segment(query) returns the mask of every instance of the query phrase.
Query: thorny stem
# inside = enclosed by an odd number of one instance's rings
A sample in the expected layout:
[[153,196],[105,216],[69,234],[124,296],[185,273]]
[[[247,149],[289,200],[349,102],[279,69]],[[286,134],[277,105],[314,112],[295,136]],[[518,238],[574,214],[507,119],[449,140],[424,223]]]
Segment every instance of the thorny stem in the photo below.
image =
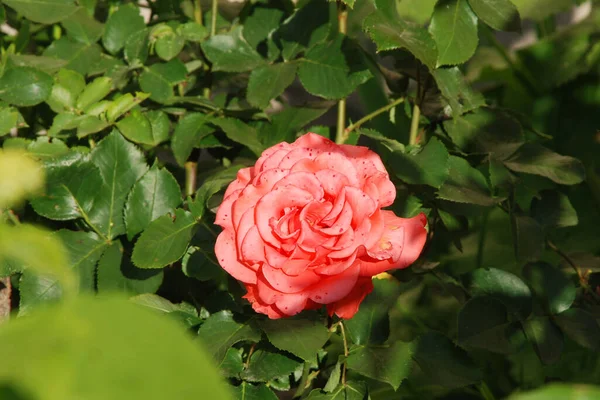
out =
[[250,361],[250,359],[256,347],[256,343],[253,343],[248,353],[248,355],[244,364],[244,369],[247,369],[249,365]]
[[15,214],[13,210],[7,208],[6,213],[10,221],[15,225],[19,225],[21,224],[19,219],[17,215]]
[[387,111],[404,102],[405,98],[400,98],[395,100],[391,103],[374,111],[362,118],[356,122],[348,126],[345,130],[345,137],[347,138],[348,134],[353,131],[361,127],[365,123],[371,120],[381,114]]
[[[338,106],[337,121],[336,139],[336,143],[343,144],[347,140],[349,131],[347,133],[345,129],[346,115],[346,100],[347,99],[343,98],[339,100]],[[338,2],[338,9],[339,33],[346,35],[347,31],[347,23],[348,13],[345,3]]]

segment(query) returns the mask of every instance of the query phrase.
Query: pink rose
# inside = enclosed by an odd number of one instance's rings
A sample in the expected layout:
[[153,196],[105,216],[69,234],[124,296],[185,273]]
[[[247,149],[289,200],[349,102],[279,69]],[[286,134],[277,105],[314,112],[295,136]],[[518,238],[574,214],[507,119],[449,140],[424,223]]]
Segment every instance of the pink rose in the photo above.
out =
[[399,218],[393,212],[380,209],[394,203],[396,191],[379,156],[365,147],[337,144],[316,134],[308,133],[291,144],[285,142],[265,150],[254,166],[240,170],[235,181],[230,184],[216,215],[216,223],[224,228],[216,242],[215,251],[220,265],[230,274],[245,285],[248,299],[255,310],[274,319],[294,315],[306,309],[314,309],[326,304],[330,315],[334,313],[343,318],[352,318],[366,295],[373,290],[371,277],[387,270],[407,267],[417,259],[425,245],[427,220],[424,214],[409,219]]

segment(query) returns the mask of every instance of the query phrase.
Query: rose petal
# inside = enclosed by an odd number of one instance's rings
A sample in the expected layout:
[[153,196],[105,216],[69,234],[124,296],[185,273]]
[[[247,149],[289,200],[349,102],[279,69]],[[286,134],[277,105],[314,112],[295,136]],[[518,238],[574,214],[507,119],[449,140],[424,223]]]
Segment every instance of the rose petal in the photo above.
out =
[[253,263],[264,262],[265,260],[265,255],[264,244],[256,226],[252,226],[245,236],[242,242],[241,251],[242,259],[247,262]]
[[350,185],[348,179],[345,175],[333,170],[327,169],[316,171],[315,175],[317,179],[318,179],[326,194],[333,197],[337,197],[341,192],[344,186]]
[[242,250],[242,244],[244,239],[251,228],[255,226],[254,215],[254,207],[250,207],[244,214],[241,219],[235,232],[236,246],[238,256],[241,258]]
[[277,248],[280,248],[280,243],[274,236],[269,223],[270,219],[274,217],[278,218],[286,207],[301,207],[313,200],[313,196],[307,191],[291,186],[278,188],[268,193],[259,200],[255,210],[255,218],[258,229],[263,240]]
[[[361,270],[361,275],[366,276],[373,276],[390,269],[399,269],[407,267],[415,261],[419,256],[425,244],[427,233],[425,229],[427,222],[426,216],[422,213],[412,218],[406,219],[395,216],[393,212],[384,210],[385,231],[380,240],[374,247],[368,250],[368,254],[375,260],[363,260]],[[375,261],[378,259],[383,261]]]
[[225,229],[233,229],[232,204],[237,200],[242,191],[243,190],[239,189],[232,192],[229,196],[225,197],[218,209],[216,214],[215,223]]
[[282,296],[277,300],[275,304],[279,310],[288,316],[291,316],[297,314],[302,311],[305,307],[308,299],[306,295],[302,293],[296,294],[286,294]]
[[237,177],[228,187],[224,195],[225,198],[235,191],[242,189],[249,184],[253,177],[254,171],[254,167],[244,168],[240,169],[237,173]]
[[271,169],[276,168],[281,161],[291,150],[290,144],[283,143],[278,146],[276,146],[266,150],[263,154],[257,161],[255,165],[255,172],[259,173],[263,171]]
[[353,209],[352,222],[353,226],[357,226],[366,218],[372,215],[376,210],[377,204],[361,190],[357,188],[347,186],[344,188],[346,201]]
[[363,146],[345,145],[341,145],[340,147],[344,154],[352,159],[355,163],[359,163],[363,161],[369,161],[374,165],[376,169],[387,174],[385,167],[378,154],[372,151],[368,148]]
[[317,283],[321,280],[320,276],[311,271],[306,271],[300,275],[294,276],[287,275],[280,269],[273,268],[264,263],[261,269],[264,277],[269,284],[273,289],[283,293],[298,293]]
[[261,313],[267,315],[271,319],[278,319],[286,316],[286,315],[271,305],[266,304],[261,302],[258,296],[258,290],[256,286],[252,285],[245,285],[247,290],[247,294],[243,298],[247,299],[251,304],[253,308],[256,312]]
[[290,186],[294,186],[298,188],[302,189],[312,194],[313,197],[317,200],[321,199],[324,195],[324,191],[321,186],[320,181],[316,178],[314,174],[306,172],[294,172],[284,177],[275,184],[273,188],[275,189],[281,187]]
[[325,170],[329,169],[337,172],[343,175],[348,179],[350,186],[359,187],[359,181],[356,168],[350,160],[341,153],[333,152],[321,153],[314,161],[316,165],[320,167],[320,169]]
[[303,148],[296,147],[286,155],[283,158],[277,167],[283,169],[289,170],[298,162],[302,160],[311,160],[318,156],[320,153],[319,151],[314,149],[302,147]]
[[215,253],[219,263],[223,269],[236,279],[244,283],[255,284],[257,280],[256,272],[250,268],[244,265],[237,260],[237,253],[232,230],[226,230],[221,232],[217,238],[215,246]]
[[310,132],[298,138],[291,146],[298,147],[304,147],[317,149],[327,151],[337,148],[334,142],[320,135]]
[[353,253],[345,259],[337,260],[331,260],[329,264],[325,264],[314,269],[315,272],[321,275],[337,275],[343,273],[347,269],[354,264],[358,251],[356,248]]
[[311,287],[307,292],[310,299],[321,304],[326,304],[338,301],[350,293],[358,278],[360,270],[360,261],[357,260],[351,267],[347,269],[341,274],[327,277],[321,277],[320,281]]
[[360,278],[350,293],[339,301],[327,305],[328,314],[331,316],[335,313],[339,317],[343,319],[349,319],[353,317],[358,310],[361,303],[368,294],[371,293],[374,287],[371,278]]

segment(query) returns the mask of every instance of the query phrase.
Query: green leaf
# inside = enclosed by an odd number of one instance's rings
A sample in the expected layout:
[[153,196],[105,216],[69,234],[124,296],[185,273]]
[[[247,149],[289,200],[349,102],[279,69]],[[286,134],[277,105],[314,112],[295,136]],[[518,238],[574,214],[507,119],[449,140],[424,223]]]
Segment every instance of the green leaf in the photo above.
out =
[[397,10],[395,8],[391,10],[382,8],[367,17],[364,22],[363,27],[377,46],[377,51],[384,51],[405,48],[424,64],[431,70],[435,70],[438,54],[436,43],[428,31],[420,26],[402,20],[398,15]]
[[398,341],[393,344],[382,346],[358,346],[350,349],[350,354],[347,360],[348,368],[370,378],[389,383],[396,391],[401,383],[409,374],[412,368],[412,356],[415,349],[415,342],[407,343]]
[[347,381],[344,385],[339,385],[332,393],[324,393],[319,389],[312,390],[307,398],[310,400],[364,400],[368,395],[368,390],[366,382]]
[[517,8],[524,19],[531,19],[537,22],[562,11],[566,11],[568,8],[573,7],[573,0],[554,0],[550,2],[543,0],[511,0]]
[[170,121],[166,113],[162,111],[157,110],[146,111],[145,115],[150,122],[152,131],[153,145],[155,146],[167,140],[168,140],[170,131]]
[[415,360],[432,383],[451,389],[467,386],[476,382],[482,378],[482,373],[473,362],[466,352],[454,345],[455,344],[442,334],[431,331],[420,337],[417,348],[413,356]]
[[467,160],[456,156],[449,156],[449,177],[440,188],[437,196],[442,199],[462,203],[466,203],[475,204],[483,206],[491,206],[497,203],[497,199],[492,198],[489,187],[483,174],[469,164]]
[[[244,349],[233,348],[229,348],[223,360],[219,365],[219,369],[223,377],[239,378],[240,373],[244,370],[244,362],[242,358],[242,354],[244,351]],[[250,394],[248,393],[253,390],[248,386],[246,393]],[[242,382],[249,386],[255,387],[247,383]]]
[[247,91],[247,98],[249,103],[259,108],[263,109],[268,107],[270,100],[275,98],[282,94],[285,89],[294,81],[296,75],[297,65],[292,63],[279,63],[275,64],[262,66],[254,69],[250,75]]
[[68,220],[82,218],[90,224],[89,215],[95,205],[95,199],[98,194],[98,190],[104,185],[99,169],[93,164],[81,158],[74,157],[68,160],[47,166],[46,170],[47,178],[47,187],[45,195],[32,199],[31,203],[36,213],[50,219],[59,220]]
[[16,127],[19,119],[20,113],[16,109],[12,108],[4,108],[0,110],[0,136],[10,133],[11,130]]
[[334,40],[316,45],[309,50],[301,61],[298,71],[298,76],[303,85],[309,93],[328,99],[337,99],[345,97],[352,93],[358,86],[372,77],[360,49],[350,40],[343,35],[338,35]]
[[59,71],[55,77],[55,82],[53,86],[51,95],[47,102],[55,112],[62,112],[67,110],[71,110],[75,107],[77,98],[86,86],[84,77],[78,73],[64,68]]
[[168,215],[164,215],[154,220],[141,235],[137,241],[132,256],[132,261],[139,268],[149,269],[156,268],[162,268],[180,259],[184,254],[192,237],[192,231],[196,223],[192,214],[181,209],[177,209],[174,216]]
[[147,60],[149,52],[149,29],[142,29],[130,35],[124,46],[124,59],[131,65],[143,65]]
[[520,148],[512,157],[505,161],[505,165],[512,170],[518,172],[542,176],[547,178],[557,183],[567,185],[572,185],[580,183],[585,179],[585,170],[583,164],[578,160],[572,157],[560,155],[538,144],[532,143],[527,143]]
[[187,22],[177,27],[177,33],[182,36],[185,40],[195,42],[200,42],[204,40],[209,34],[208,29],[203,25],[199,23],[193,22]]
[[114,129],[113,132],[100,142],[91,152],[90,159],[99,169],[104,182],[102,186],[97,188],[97,194],[95,198],[94,206],[89,213],[90,220],[97,229],[110,239],[126,232],[123,216],[123,212],[127,196],[134,183],[147,171],[148,167],[140,150],[123,138],[123,136]]
[[503,160],[511,156],[525,141],[522,127],[518,121],[506,114],[500,111],[484,107],[478,109],[474,112],[459,117],[455,117],[453,120],[444,122],[444,127],[449,135],[453,142],[463,150],[469,152],[478,152],[489,153],[496,159]]
[[264,350],[258,350],[254,352],[250,358],[248,366],[241,374],[241,379],[251,382],[267,382],[277,378],[282,378],[286,377],[297,369],[302,364],[281,354]]
[[37,1],[25,0],[4,0],[3,3],[12,8],[29,20],[40,23],[47,24],[52,24],[60,21],[68,17],[78,10],[78,5],[76,1],[72,0],[41,0]]
[[261,132],[261,140],[265,146],[269,147],[281,143],[282,141],[293,142],[298,134],[304,126],[327,112],[328,108],[292,107],[287,107],[280,112],[272,116],[270,124],[266,124],[262,126],[258,125],[257,127]]
[[579,220],[576,211],[566,195],[554,190],[543,190],[532,200],[531,209],[531,213],[534,219],[541,225],[546,228],[559,228],[579,225]]
[[468,4],[467,0],[440,0],[436,5],[433,13],[429,29],[437,45],[438,53],[436,68],[443,65],[455,65],[464,63],[473,56],[477,47],[478,43],[477,18]]
[[507,354],[515,353],[523,342],[524,337],[518,324],[513,323],[509,323],[506,307],[499,301],[492,297],[474,297],[466,303],[459,312],[458,319],[457,341],[460,346],[468,348],[484,349],[494,353]]
[[131,4],[121,5],[108,17],[102,39],[103,45],[111,54],[115,54],[124,47],[131,35],[145,28],[145,24],[143,19],[138,10],[140,9]]
[[[230,398],[225,385],[216,369],[211,365],[207,352],[193,342],[180,326],[121,298],[107,297],[99,298],[79,297],[69,302],[43,310],[26,318],[18,319],[3,327],[0,337],[3,343],[12,343],[3,353],[3,361],[0,365],[0,381],[7,382],[25,390],[28,395],[41,399],[67,399],[71,398],[100,399],[112,399],[189,398],[199,393],[216,400],[225,400]],[[145,384],[131,384],[142,380]],[[166,379],[170,384],[164,385]]]
[[525,266],[522,274],[535,294],[545,305],[549,313],[554,314],[558,314],[569,309],[573,303],[576,297],[576,289],[574,284],[563,272],[552,266],[544,262],[530,263]]
[[98,263],[97,280],[97,288],[100,293],[113,292],[119,292],[128,295],[136,295],[144,293],[155,293],[163,282],[163,270],[144,270],[136,268],[129,259],[123,260],[123,248],[121,242],[117,239],[107,248]]
[[86,10],[80,8],[77,12],[73,14],[68,18],[62,21],[62,24],[70,37],[76,41],[86,44],[92,44],[98,41],[104,32],[104,25],[96,20],[88,14]]
[[211,315],[200,328],[198,332],[198,338],[210,352],[216,362],[220,363],[223,359],[228,349],[233,345],[241,341],[251,341],[257,343],[261,338],[260,333],[253,328],[248,322],[244,323],[239,323],[234,320],[233,315],[230,311],[221,311]]
[[50,97],[53,84],[53,80],[51,76],[39,70],[29,67],[15,67],[7,70],[0,78],[0,100],[19,106],[32,106],[41,103]]
[[105,98],[113,89],[113,83],[111,78],[107,77],[99,77],[87,85],[78,97],[77,100],[76,107],[81,110],[85,110],[94,104]]
[[518,215],[513,215],[512,218],[514,230],[513,237],[516,258],[520,261],[535,261],[540,258],[544,249],[545,241],[545,236],[541,226],[532,218],[528,216]]
[[519,32],[521,29],[521,21],[517,7],[509,0],[469,0],[469,4],[476,15],[488,25],[494,29],[504,31],[512,31]]
[[213,66],[213,71],[238,72],[250,71],[264,64],[265,61],[244,38],[242,32],[242,27],[237,27],[225,34],[215,35],[201,44],[202,49]]
[[405,146],[401,143],[396,140],[388,138],[381,133],[375,130],[371,129],[367,129],[360,128],[358,131],[359,135],[368,137],[382,144],[390,150],[390,151],[400,153],[405,153]]
[[264,148],[263,144],[258,140],[259,135],[257,130],[238,119],[232,118],[222,118],[218,119],[210,120],[211,123],[220,127],[224,131],[228,138],[249,148],[252,152],[258,156],[260,156]]
[[268,8],[259,6],[252,9],[252,14],[248,16],[244,22],[244,29],[243,34],[247,42],[255,49],[259,46],[260,43],[267,39],[270,33],[279,27],[284,16],[284,12],[282,10],[275,8]]
[[116,125],[120,132],[128,139],[136,143],[152,145],[156,145],[152,129],[151,123],[141,111],[137,109],[133,109],[129,115],[119,121]]
[[525,319],[531,314],[532,308],[532,301],[531,292],[528,286],[517,276],[509,272],[494,268],[480,268],[462,276],[462,280],[465,287],[470,294],[474,296],[489,296],[503,303],[511,313],[521,320]]
[[539,400],[558,399],[581,400],[592,400],[600,397],[600,387],[583,384],[550,383],[538,389],[526,392],[516,393],[509,397],[508,400]]
[[140,75],[139,80],[140,85],[143,91],[151,94],[151,99],[161,103],[165,103],[173,97],[173,86],[186,80],[187,70],[184,64],[176,58],[165,64],[157,63],[147,68],[144,68],[144,72]]
[[278,400],[277,396],[266,386],[264,384],[256,385],[243,381],[239,386],[235,387],[231,390],[233,394],[235,399],[240,400]]
[[293,59],[300,53],[308,49],[325,40],[328,36],[331,29],[330,18],[332,7],[326,2],[318,0],[313,0],[296,10],[294,14],[284,21],[273,34],[274,41],[281,50],[284,61],[289,61]]
[[190,155],[194,147],[198,147],[200,140],[214,132],[215,128],[207,124],[214,121],[211,117],[205,114],[189,112],[178,123],[175,128],[171,142],[171,147],[174,156],[178,164],[183,166]]
[[532,344],[541,361],[545,364],[551,364],[556,362],[560,359],[564,344],[562,332],[552,323],[549,317],[537,317],[523,321],[523,327],[527,337]]
[[136,235],[146,229],[151,222],[168,213],[173,213],[176,207],[180,205],[182,200],[181,195],[181,190],[176,180],[167,169],[161,168],[155,163],[153,167],[144,174],[134,185],[127,199],[124,211],[124,215],[128,239],[130,240]]
[[69,256],[56,234],[52,235],[45,231],[29,225],[23,225],[11,227],[1,223],[0,228],[0,254],[12,263],[26,267],[30,272],[47,275],[54,282],[58,281],[63,289],[72,293],[77,290],[78,284],[77,276],[69,267]]
[[439,68],[433,71],[432,74],[443,96],[446,100],[451,110],[450,114],[455,117],[476,109],[485,105],[485,100],[481,92],[473,91],[466,81],[460,70],[456,67],[450,68]]
[[359,345],[371,345],[383,344],[388,338],[390,331],[390,323],[388,313],[390,309],[395,303],[400,293],[400,289],[396,282],[384,279],[373,279],[374,288],[372,293],[362,302],[358,311],[353,317],[344,323],[352,342]]
[[[96,264],[108,244],[99,238],[96,234],[79,231],[59,230],[54,234],[63,244],[68,256],[67,265],[72,269],[78,278],[80,291],[94,291]],[[60,279],[43,274],[28,271],[22,278],[21,301],[18,314],[23,315],[29,314],[31,310],[45,303],[59,300],[63,294],[63,289],[60,284]]]
[[10,54],[8,58],[13,65],[14,66],[18,66],[31,67],[43,71],[50,75],[54,75],[57,71],[64,67],[67,63],[66,61],[50,57],[26,54]]
[[323,324],[317,321],[299,318],[292,318],[278,321],[272,320],[265,320],[260,322],[260,326],[264,331],[272,344],[279,349],[287,351],[307,361],[316,361],[317,351],[321,349],[330,336],[329,332]]
[[437,0],[403,0],[395,4],[399,15],[404,19],[423,25],[429,21],[434,9]]
[[154,46],[157,55],[163,60],[168,61],[174,58],[180,53],[183,48],[185,44],[185,40],[182,36],[177,34],[173,32],[172,34],[162,36],[157,39]]
[[115,98],[108,106],[106,110],[105,116],[107,121],[112,123],[118,118],[130,110],[134,107],[142,102],[150,96],[148,93],[136,92],[134,97],[131,93],[124,94]]
[[554,315],[554,320],[564,333],[577,343],[586,348],[597,351],[600,347],[600,327],[597,321],[591,313],[579,308],[571,308],[555,316]]
[[207,208],[207,203],[213,195],[217,193],[236,179],[237,173],[241,166],[239,165],[234,165],[212,176],[209,179],[205,180],[194,196],[194,200],[192,202],[188,197],[188,207],[195,217],[198,221],[202,219]]
[[405,182],[411,184],[422,184],[431,186],[439,189],[449,176],[450,156],[444,144],[438,139],[433,137],[422,149],[419,153],[413,155],[399,152],[395,153],[390,162],[396,175]]
[[77,42],[65,35],[52,43],[43,53],[44,56],[66,61],[64,67],[75,71],[81,74],[86,75],[91,72],[102,59],[102,50],[98,44],[88,44]]

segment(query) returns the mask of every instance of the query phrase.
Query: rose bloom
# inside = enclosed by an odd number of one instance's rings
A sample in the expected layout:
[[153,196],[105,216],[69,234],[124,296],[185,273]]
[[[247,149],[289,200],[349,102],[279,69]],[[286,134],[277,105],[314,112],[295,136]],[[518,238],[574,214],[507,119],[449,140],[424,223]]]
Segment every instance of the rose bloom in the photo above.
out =
[[372,277],[387,270],[407,267],[417,259],[425,245],[427,220],[424,214],[408,219],[397,217],[393,212],[380,209],[393,203],[397,193],[379,156],[364,146],[339,145],[316,134],[308,133],[291,144],[285,142],[265,150],[254,166],[240,170],[235,181],[230,184],[216,215],[216,223],[224,229],[217,238],[215,250],[220,265],[231,275],[245,285],[247,293],[244,297],[250,301],[254,310],[273,319],[295,315],[305,309],[314,309],[326,304],[330,316],[334,313],[342,318],[351,318],[358,310],[359,304],[373,288]]

